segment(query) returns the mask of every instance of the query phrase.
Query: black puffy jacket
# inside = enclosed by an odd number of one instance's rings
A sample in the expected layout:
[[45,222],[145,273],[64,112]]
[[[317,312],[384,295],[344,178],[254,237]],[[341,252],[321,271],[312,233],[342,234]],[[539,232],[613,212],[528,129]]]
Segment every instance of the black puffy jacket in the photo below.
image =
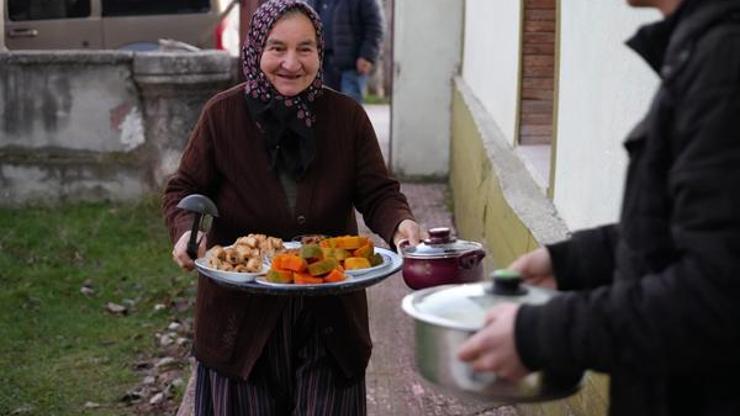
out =
[[643,27],[629,43],[660,75],[662,83],[644,120],[635,128],[624,143],[630,158],[620,223],[575,233],[571,239],[548,247],[559,288],[567,292],[543,306],[522,306],[516,320],[516,344],[524,364],[532,370],[564,371],[590,369],[610,374],[610,415],[740,415],[740,0],[684,0],[675,14],[656,24]]
[[[356,59],[362,57],[373,63],[377,62],[383,37],[383,14],[377,0],[334,0],[337,2],[333,15],[333,22],[332,45],[326,45],[327,49],[332,50],[332,65],[341,70],[356,68]],[[315,8],[316,0],[309,0],[308,3]]]

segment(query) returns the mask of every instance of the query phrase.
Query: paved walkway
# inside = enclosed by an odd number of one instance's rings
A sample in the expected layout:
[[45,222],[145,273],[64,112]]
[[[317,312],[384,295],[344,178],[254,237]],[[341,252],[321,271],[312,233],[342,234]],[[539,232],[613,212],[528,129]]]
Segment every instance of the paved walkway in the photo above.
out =
[[[517,416],[513,407],[498,407],[489,403],[477,402],[468,398],[462,399],[447,393],[425,382],[415,371],[414,356],[414,329],[412,319],[406,316],[400,307],[401,299],[412,291],[404,284],[400,272],[368,290],[370,326],[374,347],[366,377],[368,416],[431,416],[454,415]],[[417,218],[423,228],[446,226],[455,229],[446,201],[447,184],[425,184],[403,183],[402,190],[406,195]],[[389,143],[389,106],[365,106],[376,130],[383,152],[387,158]],[[192,386],[189,387],[177,416],[190,416],[192,409]],[[370,232],[361,222],[361,234]]]
[[[416,372],[414,366],[414,331],[413,322],[400,308],[401,299],[411,291],[403,282],[401,274],[397,273],[378,285],[368,289],[370,325],[374,346],[366,377],[368,414],[372,416],[433,415],[470,415],[515,416],[517,412],[511,407],[497,407],[493,405],[455,397],[425,382]],[[445,203],[446,184],[415,184],[403,183],[402,190],[408,198],[415,214],[423,227],[444,226],[452,226],[452,220]]]

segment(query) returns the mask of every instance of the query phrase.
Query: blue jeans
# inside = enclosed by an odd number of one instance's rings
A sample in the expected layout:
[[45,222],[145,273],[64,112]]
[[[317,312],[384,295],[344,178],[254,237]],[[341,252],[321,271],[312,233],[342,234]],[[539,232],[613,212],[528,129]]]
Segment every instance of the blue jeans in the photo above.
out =
[[363,93],[367,84],[368,76],[366,75],[361,75],[355,70],[345,70],[341,72],[341,91],[355,99],[359,103],[363,103]]

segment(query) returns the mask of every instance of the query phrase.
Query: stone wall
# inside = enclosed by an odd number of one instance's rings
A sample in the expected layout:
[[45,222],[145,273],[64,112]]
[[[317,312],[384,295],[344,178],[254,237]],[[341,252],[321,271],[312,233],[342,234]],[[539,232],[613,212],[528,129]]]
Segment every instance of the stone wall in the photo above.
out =
[[9,206],[30,203],[52,204],[65,201],[90,200],[128,200],[159,191],[168,175],[176,168],[182,150],[205,102],[209,97],[233,83],[233,60],[226,53],[217,51],[140,53],[113,51],[25,51],[0,53],[0,205]]

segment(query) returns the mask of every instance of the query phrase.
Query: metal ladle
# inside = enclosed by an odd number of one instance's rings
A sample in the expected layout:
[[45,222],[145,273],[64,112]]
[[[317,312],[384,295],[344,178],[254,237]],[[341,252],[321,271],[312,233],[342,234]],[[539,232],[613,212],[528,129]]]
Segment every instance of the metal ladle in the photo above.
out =
[[178,203],[177,207],[193,213],[194,214],[190,237],[188,242],[186,251],[190,258],[194,260],[197,258],[197,253],[200,240],[197,239],[197,233],[200,228],[202,219],[205,215],[209,215],[215,218],[219,216],[217,207],[212,200],[205,196],[200,194],[192,194],[185,197]]

